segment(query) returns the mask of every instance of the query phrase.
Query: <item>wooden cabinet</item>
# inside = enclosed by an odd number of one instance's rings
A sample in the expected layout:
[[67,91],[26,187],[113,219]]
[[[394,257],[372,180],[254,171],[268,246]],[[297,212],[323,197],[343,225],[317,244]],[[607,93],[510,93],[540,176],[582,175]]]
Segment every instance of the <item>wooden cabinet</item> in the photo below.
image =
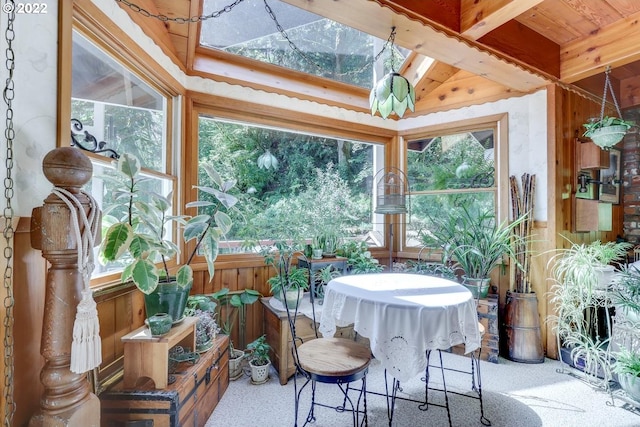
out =
[[125,389],[122,380],[100,395],[101,405],[101,427],[138,426],[169,427],[200,427],[204,426],[226,390],[229,382],[228,371],[228,336],[219,334],[211,350],[201,354],[198,362],[181,362],[173,374],[175,381],[162,390],[155,389],[153,382],[149,380],[131,389]]
[[[264,320],[267,342],[271,347],[272,350],[271,355],[272,363],[279,375],[280,384],[284,385],[288,382],[288,378],[295,372],[295,368],[291,352],[291,334],[288,321],[287,312],[276,310],[269,302],[272,297],[260,299],[264,309]],[[304,342],[315,338],[315,331],[312,320],[302,314],[298,314],[295,321],[296,333]]]
[[577,170],[596,170],[609,168],[610,164],[610,156],[608,151],[604,150],[589,140],[585,140],[578,138],[575,139],[576,147]]
[[[280,384],[284,385],[295,371],[291,350],[291,334],[288,321],[287,312],[275,309],[269,302],[272,297],[261,298],[264,309],[264,321],[267,340],[272,349],[271,355],[272,363],[279,375]],[[297,336],[305,342],[316,338],[314,325],[312,320],[302,314],[298,314],[295,321],[296,332]],[[368,346],[368,339],[356,336],[352,326],[351,327],[338,328],[334,336],[343,338],[354,339]],[[319,313],[316,314],[319,319]]]

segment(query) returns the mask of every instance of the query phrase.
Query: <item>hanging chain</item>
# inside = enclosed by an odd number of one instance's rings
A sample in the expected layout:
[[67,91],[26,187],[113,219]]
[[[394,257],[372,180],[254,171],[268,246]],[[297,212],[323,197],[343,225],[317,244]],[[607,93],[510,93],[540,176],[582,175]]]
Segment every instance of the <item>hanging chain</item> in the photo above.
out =
[[265,8],[270,17],[274,22],[278,31],[279,31],[281,35],[288,43],[290,48],[297,54],[302,58],[314,66],[321,71],[324,71],[323,67],[312,59],[298,48],[295,44],[289,37],[285,29],[281,26],[276,17],[273,11],[268,4],[267,0],[263,0],[264,2]]
[[228,13],[237,5],[245,0],[237,0],[221,9],[208,15],[195,16],[191,17],[180,17],[172,18],[162,14],[154,14],[139,6],[126,0],[114,0],[128,7],[133,11],[140,14],[145,17],[149,17],[157,19],[163,22],[173,22],[179,24],[195,23],[205,21],[213,18],[217,18],[224,13]]
[[4,183],[6,205],[3,212],[5,246],[4,253],[5,263],[4,278],[3,282],[6,293],[4,300],[5,315],[4,320],[4,396],[5,400],[4,421],[5,427],[11,427],[16,404],[13,399],[14,348],[13,331],[14,318],[13,313],[14,304],[13,291],[13,271],[12,267],[13,251],[13,239],[14,235],[13,220],[14,214],[12,204],[14,193],[12,172],[14,159],[13,154],[13,144],[15,133],[13,126],[13,113],[12,104],[14,97],[14,82],[13,77],[15,62],[15,54],[13,48],[13,43],[15,36],[13,25],[15,20],[15,7],[14,0],[6,0],[5,6],[11,5],[11,7],[3,7],[4,10],[11,10],[7,14],[8,18],[5,36],[7,45],[5,59],[8,73],[3,94],[3,98],[6,105],[6,123],[5,128],[6,150],[6,176]]
[[[374,59],[374,64],[379,58],[385,51],[389,45],[393,46],[395,41],[396,29],[394,25],[390,34],[387,40],[384,44],[380,52],[376,55]],[[394,60],[395,54],[394,56],[393,48],[392,51],[391,55],[392,61],[391,65],[392,71],[395,71]]]
[[601,122],[604,118],[604,113],[607,95],[607,89],[609,89],[618,115],[618,117],[622,118],[622,116],[613,88],[611,84],[609,75],[611,70],[611,66],[607,66],[605,73],[605,80],[604,91],[602,101],[600,116]]
[[[126,6],[134,12],[138,13],[145,17],[155,18],[163,22],[173,22],[179,24],[195,23],[218,17],[225,13],[231,12],[232,9],[245,0],[237,0],[221,9],[208,15],[195,16],[191,17],[178,17],[172,18],[162,14],[156,14],[152,13],[138,5],[127,0],[114,0]],[[279,23],[275,14],[267,2],[267,0],[263,0],[266,10],[270,17],[274,22],[278,31],[287,42],[290,48],[298,55],[321,71],[326,71],[323,67],[298,48],[288,35],[286,31]],[[392,45],[395,38],[395,27],[392,27],[392,32],[379,53],[375,56],[374,63],[382,54],[390,44]],[[358,70],[354,70],[344,73],[333,73],[334,76],[357,75],[364,71],[369,65],[367,64]],[[392,71],[395,71],[394,62],[394,55],[392,51]]]

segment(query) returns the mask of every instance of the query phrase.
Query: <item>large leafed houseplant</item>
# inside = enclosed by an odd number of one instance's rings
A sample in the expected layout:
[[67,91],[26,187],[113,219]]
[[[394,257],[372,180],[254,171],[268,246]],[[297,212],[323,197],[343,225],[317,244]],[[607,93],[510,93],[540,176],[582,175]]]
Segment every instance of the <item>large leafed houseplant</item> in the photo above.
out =
[[[124,267],[121,277],[122,282],[132,281],[144,294],[148,317],[158,312],[169,312],[175,321],[182,319],[188,295],[193,282],[193,271],[189,264],[199,249],[207,262],[211,278],[214,273],[214,263],[217,256],[220,238],[231,230],[232,221],[225,211],[233,208],[238,200],[227,192],[234,187],[235,181],[223,182],[213,168],[203,166],[216,187],[197,187],[202,191],[215,195],[216,202],[197,201],[187,205],[196,207],[214,205],[216,210],[212,215],[204,214],[190,218],[181,215],[175,216],[170,214],[172,194],[164,196],[149,189],[149,178],[142,174],[140,162],[135,156],[124,152],[115,162],[115,175],[102,177],[114,184],[113,196],[116,203],[104,212],[103,223],[108,225],[103,237],[101,256],[106,261],[120,260]],[[185,243],[195,238],[197,242],[187,262],[179,267],[173,276],[169,267],[169,261],[177,257],[180,251],[178,246],[170,237],[170,232],[174,225],[176,230],[183,226]]]

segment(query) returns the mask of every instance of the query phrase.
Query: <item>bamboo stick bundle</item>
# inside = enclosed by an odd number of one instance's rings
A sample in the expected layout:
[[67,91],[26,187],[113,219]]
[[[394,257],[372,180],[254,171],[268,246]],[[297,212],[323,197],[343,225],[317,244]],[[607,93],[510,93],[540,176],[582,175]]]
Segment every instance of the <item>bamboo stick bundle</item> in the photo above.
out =
[[520,190],[515,176],[510,176],[510,184],[512,215],[514,220],[525,214],[528,216],[513,230],[516,237],[514,244],[514,251],[516,255],[517,267],[512,269],[511,280],[516,292],[523,293],[531,293],[530,272],[531,254],[530,245],[531,243],[530,238],[533,225],[533,218],[535,187],[535,176],[526,173],[521,176],[521,182],[522,190]]

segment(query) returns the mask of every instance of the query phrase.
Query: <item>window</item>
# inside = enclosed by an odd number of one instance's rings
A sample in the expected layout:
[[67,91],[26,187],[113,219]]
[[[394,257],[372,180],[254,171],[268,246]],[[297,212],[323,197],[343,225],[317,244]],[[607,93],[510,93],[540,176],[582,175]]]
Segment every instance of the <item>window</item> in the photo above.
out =
[[[75,129],[74,133],[82,134],[87,131],[99,141],[107,141],[107,147],[119,153],[128,152],[137,156],[140,160],[147,178],[146,184],[150,190],[165,195],[175,191],[177,184],[176,178],[169,173],[171,166],[168,161],[170,142],[167,138],[170,121],[169,96],[149,84],[77,31],[73,31],[72,50],[73,49],[71,116],[82,124],[82,130]],[[110,159],[100,155],[90,155],[95,174],[86,188],[99,203],[103,212],[103,226],[109,226],[111,217],[118,217],[122,202],[115,200],[112,182],[105,178],[113,171]],[[104,265],[97,263],[92,278],[119,271],[123,268],[120,261]],[[98,247],[94,256],[98,257]]]
[[[240,211],[236,216],[228,244],[221,246],[224,251],[242,252],[242,242],[254,240],[265,241],[284,238],[309,239],[320,233],[333,232],[345,238],[355,238],[380,242],[380,225],[373,222],[371,198],[374,172],[384,165],[384,146],[367,142],[335,138],[225,120],[200,113],[198,125],[199,130],[198,157],[200,162],[212,165],[224,180],[236,179]],[[206,173],[200,170],[198,181],[205,186],[209,185]],[[200,194],[199,198],[206,198],[207,194]]]
[[[217,18],[205,20],[201,23],[200,45],[210,49],[214,49],[326,78],[370,89],[374,81],[374,65],[379,78],[391,69],[388,51],[381,55],[378,65],[375,60],[385,41],[323,17],[306,11],[278,0],[270,0],[268,3],[271,15],[262,2],[245,2],[237,4],[226,13],[229,0],[203,0],[203,14],[208,15],[224,10]],[[394,46],[395,63],[399,68],[410,51]],[[289,40],[285,38],[276,25],[275,19],[286,34]],[[292,44],[297,48],[297,52],[293,49]]]
[[405,248],[421,246],[420,233],[428,231],[431,226],[430,219],[464,206],[472,210],[497,212],[498,203],[499,163],[496,123],[490,123],[483,126],[474,126],[466,129],[407,137],[407,170],[411,207],[411,218],[406,228]]

